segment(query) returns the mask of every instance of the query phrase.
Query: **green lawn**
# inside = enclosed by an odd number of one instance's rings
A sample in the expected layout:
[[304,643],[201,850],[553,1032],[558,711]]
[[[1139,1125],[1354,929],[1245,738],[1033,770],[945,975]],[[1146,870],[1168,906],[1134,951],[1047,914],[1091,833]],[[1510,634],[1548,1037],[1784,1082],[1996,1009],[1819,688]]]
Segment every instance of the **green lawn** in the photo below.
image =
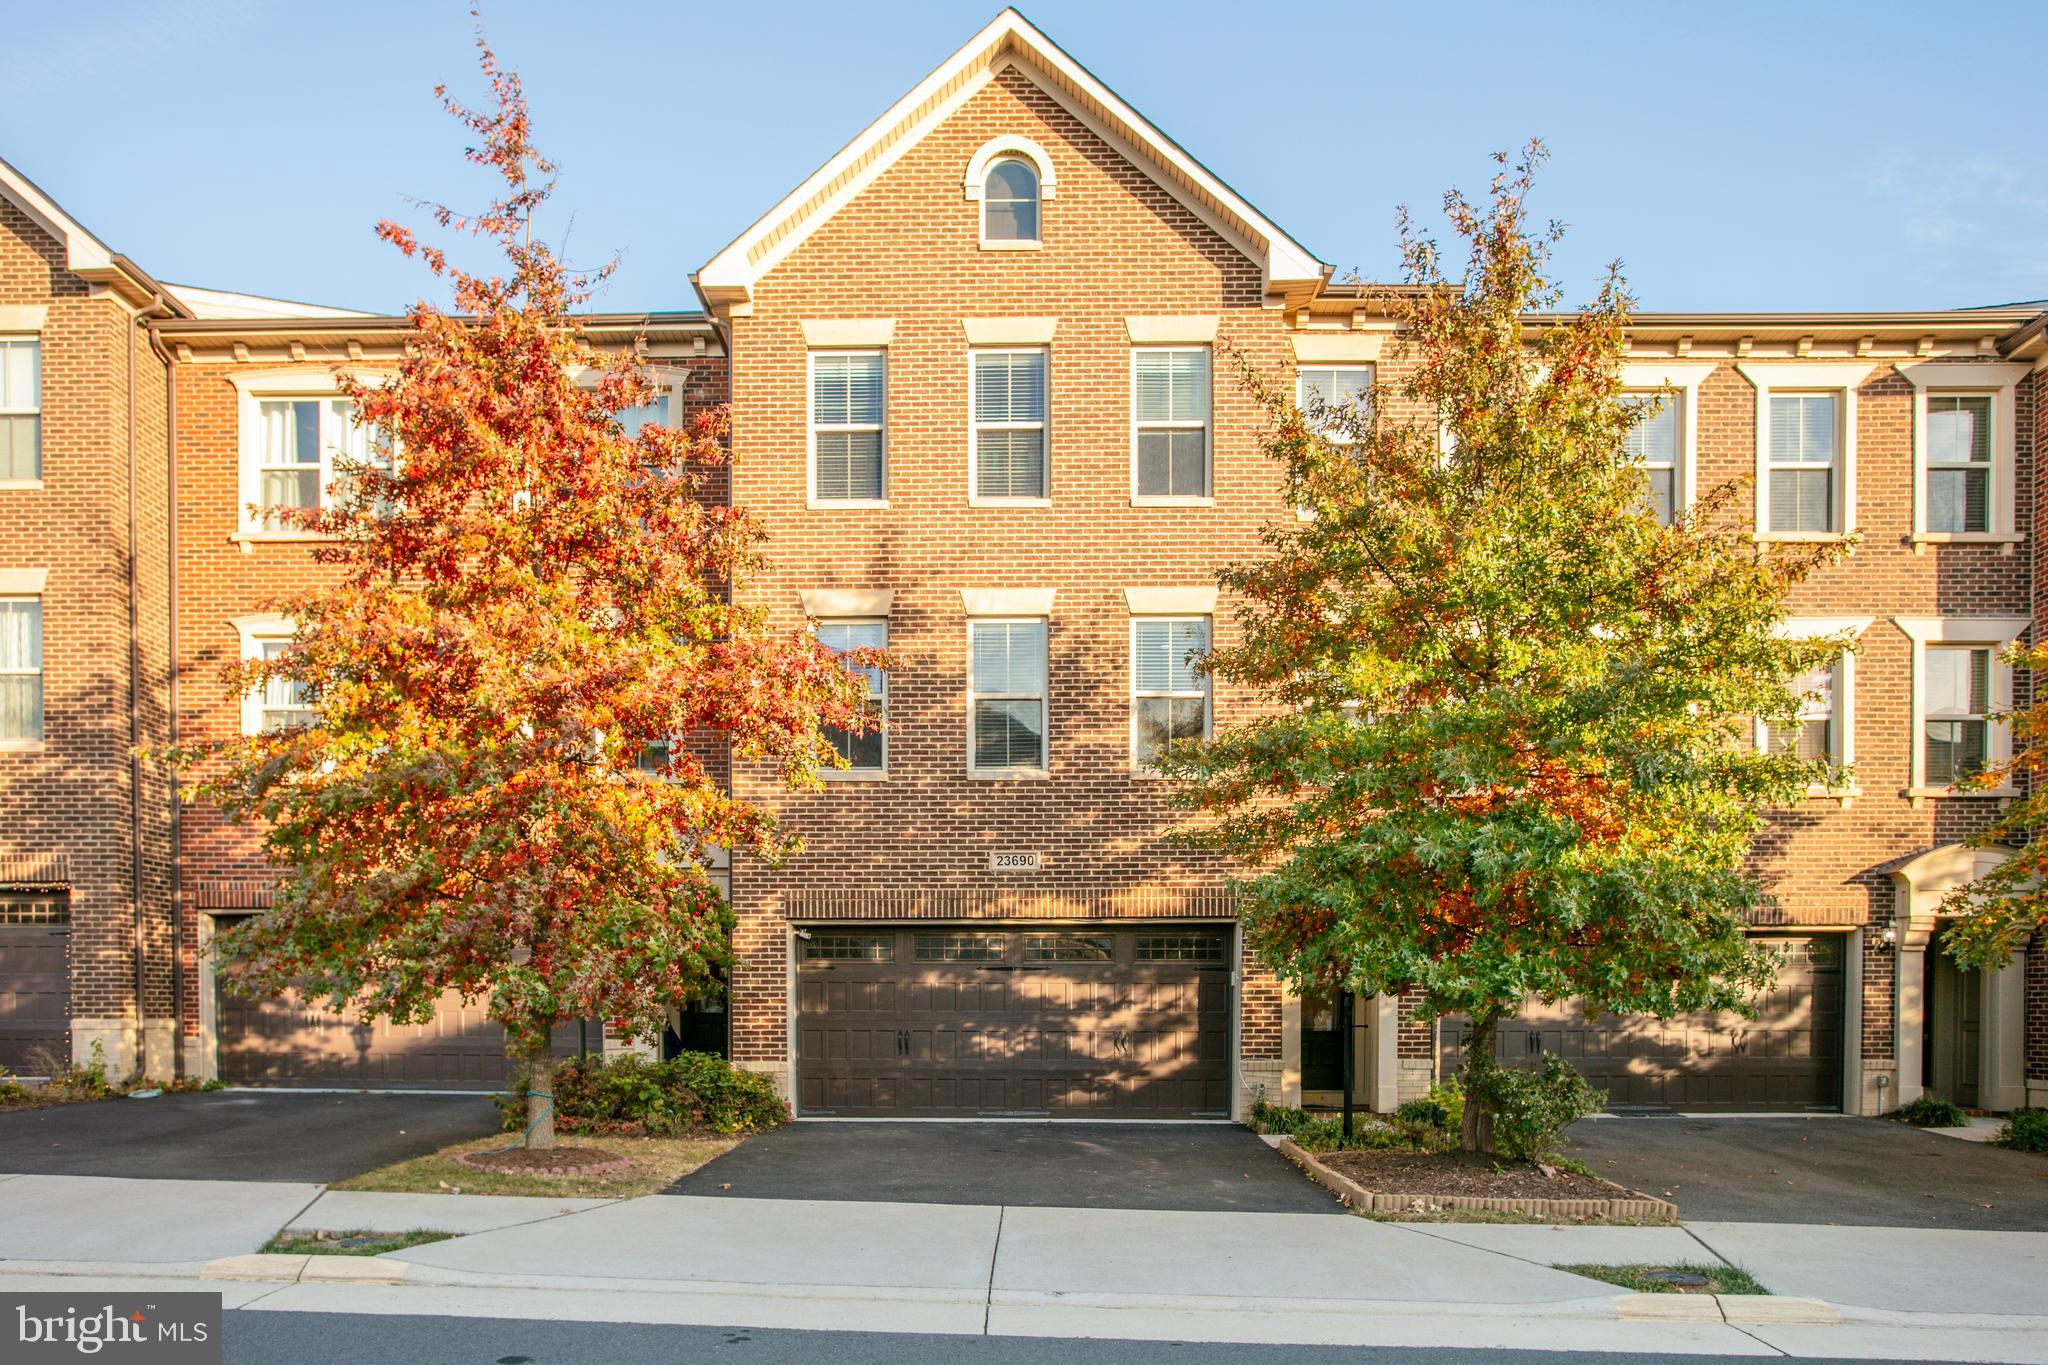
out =
[[[1553,1267],[1559,1270],[1606,1282],[1640,1293],[1679,1293],[1683,1292],[1734,1295],[1767,1295],[1771,1292],[1744,1270],[1718,1263],[1687,1263],[1615,1265],[1585,1264],[1564,1264]],[[1651,1271],[1671,1271],[1699,1275],[1708,1281],[1705,1287],[1688,1289],[1645,1277]]]

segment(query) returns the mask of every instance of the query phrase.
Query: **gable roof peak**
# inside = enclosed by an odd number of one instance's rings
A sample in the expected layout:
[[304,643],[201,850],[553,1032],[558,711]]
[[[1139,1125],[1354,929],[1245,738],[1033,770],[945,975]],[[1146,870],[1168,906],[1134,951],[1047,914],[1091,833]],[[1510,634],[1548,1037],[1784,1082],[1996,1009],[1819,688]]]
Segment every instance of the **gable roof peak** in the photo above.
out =
[[1268,298],[1293,302],[1311,296],[1329,276],[1330,269],[1057,45],[1013,7],[1006,8],[691,278],[710,309],[716,311],[749,305],[755,284],[836,212],[1004,68],[1021,63],[1035,83],[1260,265]]

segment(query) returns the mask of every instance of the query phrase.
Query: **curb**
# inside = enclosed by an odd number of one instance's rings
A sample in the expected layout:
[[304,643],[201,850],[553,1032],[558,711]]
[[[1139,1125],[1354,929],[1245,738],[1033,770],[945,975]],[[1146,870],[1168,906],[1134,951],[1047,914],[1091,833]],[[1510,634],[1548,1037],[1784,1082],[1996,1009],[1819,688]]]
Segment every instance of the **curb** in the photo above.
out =
[[1614,1185],[1623,1195],[1604,1199],[1552,1199],[1457,1195],[1429,1197],[1370,1190],[1325,1164],[1286,1136],[1273,1145],[1287,1158],[1356,1212],[1400,1214],[1446,1210],[1470,1210],[1504,1212],[1559,1219],[1595,1218],[1653,1225],[1677,1225],[1678,1213],[1675,1204]]

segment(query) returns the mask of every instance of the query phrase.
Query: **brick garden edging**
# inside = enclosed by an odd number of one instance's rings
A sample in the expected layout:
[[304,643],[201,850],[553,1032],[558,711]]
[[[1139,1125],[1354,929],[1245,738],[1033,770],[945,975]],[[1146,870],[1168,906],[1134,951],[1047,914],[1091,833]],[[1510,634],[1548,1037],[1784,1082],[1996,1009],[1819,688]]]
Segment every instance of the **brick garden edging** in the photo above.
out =
[[1356,1212],[1379,1214],[1422,1213],[1446,1210],[1485,1210],[1554,1218],[1597,1218],[1655,1224],[1674,1224],[1679,1220],[1673,1203],[1603,1181],[1618,1192],[1617,1197],[1545,1199],[1464,1195],[1428,1196],[1370,1190],[1312,1156],[1291,1138],[1281,1138],[1277,1150]]

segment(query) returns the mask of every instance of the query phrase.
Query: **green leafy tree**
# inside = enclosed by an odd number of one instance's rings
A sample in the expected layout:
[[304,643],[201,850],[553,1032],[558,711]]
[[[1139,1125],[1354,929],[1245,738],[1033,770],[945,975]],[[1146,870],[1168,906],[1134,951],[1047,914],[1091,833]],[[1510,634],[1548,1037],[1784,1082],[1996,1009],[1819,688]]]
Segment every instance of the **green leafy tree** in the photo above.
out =
[[502,183],[477,215],[430,209],[440,228],[495,245],[507,264],[503,274],[471,274],[394,222],[377,232],[451,287],[454,309],[416,304],[404,357],[390,383],[344,387],[395,459],[346,463],[333,505],[288,519],[330,537],[334,583],[271,603],[297,625],[288,650],[231,671],[230,693],[290,694],[312,707],[309,723],[219,742],[175,757],[201,771],[193,796],[260,825],[279,880],[272,908],[227,934],[220,955],[237,988],[254,993],[298,986],[337,1009],[424,1023],[446,990],[486,1000],[528,1078],[529,1146],[552,1147],[550,1033],[560,1023],[596,1016],[632,1037],[657,1037],[670,1006],[708,994],[729,954],[730,910],[705,867],[718,847],[775,858],[793,846],[768,810],[731,797],[699,752],[772,762],[800,785],[837,757],[819,726],[866,729],[865,684],[808,634],[776,634],[733,590],[761,566],[760,533],[745,513],[704,495],[724,455],[724,414],[626,433],[617,414],[652,402],[655,390],[631,356],[596,350],[570,312],[598,279],[573,273],[531,231],[554,169],[534,148],[521,85],[478,38],[494,102],[480,112],[441,98],[478,141],[468,157]]
[[1824,773],[1751,743],[1757,720],[1790,724],[1800,700],[1789,681],[1844,646],[1783,635],[1787,589],[1830,550],[1766,554],[1729,515],[1739,489],[1710,493],[1668,528],[1646,509],[1646,472],[1625,446],[1645,407],[1620,390],[1629,298],[1614,268],[1589,308],[1530,327],[1530,314],[1558,301],[1544,269],[1560,228],[1531,232],[1523,204],[1543,148],[1533,142],[1518,161],[1502,156],[1486,205],[1446,195],[1447,220],[1471,253],[1462,279],[1445,278],[1436,245],[1401,217],[1408,287],[1387,296],[1405,329],[1384,363],[1402,377],[1353,405],[1297,410],[1288,392],[1246,365],[1245,381],[1271,414],[1266,450],[1282,467],[1305,515],[1266,532],[1266,556],[1220,575],[1238,601],[1243,642],[1214,651],[1207,666],[1264,702],[1251,717],[1169,757],[1195,840],[1231,854],[1243,868],[1239,907],[1253,951],[1300,990],[1419,991],[1426,1012],[1469,1012],[1464,1145],[1492,1151],[1496,1026],[1525,1000],[1583,997],[1591,1009],[1664,1015],[1697,1008],[1748,1008],[1775,965],[1745,939],[1746,914],[1765,897],[1744,856],[1772,806],[1792,801]]
[[1972,883],[1954,890],[1944,898],[1943,912],[1955,916],[1943,938],[1951,957],[1962,967],[1994,970],[2007,964],[2034,935],[2048,929],[2048,844],[2039,837],[2048,823],[2048,695],[2039,684],[2048,674],[2048,644],[2011,646],[2005,658],[2014,669],[2025,671],[2036,681],[2031,704],[2007,714],[2013,741],[2012,757],[1989,766],[1959,785],[1966,790],[2018,789],[2024,794],[1967,841],[1975,848],[2002,847],[2011,856]]

